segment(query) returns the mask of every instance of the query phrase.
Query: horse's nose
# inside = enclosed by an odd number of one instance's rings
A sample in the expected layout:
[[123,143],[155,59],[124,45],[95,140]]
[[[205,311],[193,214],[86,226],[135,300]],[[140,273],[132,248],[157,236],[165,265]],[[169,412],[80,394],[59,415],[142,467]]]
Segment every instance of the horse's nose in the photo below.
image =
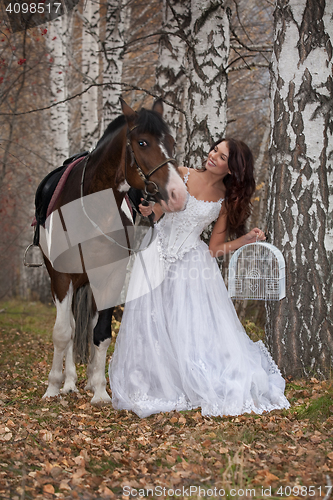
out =
[[177,211],[183,209],[185,204],[186,199],[186,195],[187,193],[185,188],[184,190],[182,185],[180,189],[176,187],[170,190],[169,195],[169,204],[172,209]]
[[168,182],[166,188],[166,195],[165,199],[166,201],[167,211],[178,211],[183,209],[185,205],[187,197],[187,190],[185,185],[182,179],[178,173],[174,168],[170,168],[169,173],[169,177]]

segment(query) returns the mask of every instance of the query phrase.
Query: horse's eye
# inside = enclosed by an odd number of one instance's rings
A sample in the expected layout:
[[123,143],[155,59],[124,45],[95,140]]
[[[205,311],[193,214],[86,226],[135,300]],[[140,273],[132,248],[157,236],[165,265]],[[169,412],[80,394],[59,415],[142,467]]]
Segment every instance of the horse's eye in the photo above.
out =
[[147,147],[148,145],[148,144],[145,140],[142,140],[138,141],[139,146],[142,147]]

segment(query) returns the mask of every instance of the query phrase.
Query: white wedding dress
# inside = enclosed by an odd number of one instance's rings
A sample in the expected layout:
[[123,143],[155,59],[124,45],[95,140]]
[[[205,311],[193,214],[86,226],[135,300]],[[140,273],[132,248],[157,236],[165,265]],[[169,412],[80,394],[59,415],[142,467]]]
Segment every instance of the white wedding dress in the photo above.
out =
[[272,358],[262,342],[251,342],[238,318],[215,259],[210,255],[207,245],[199,238],[202,231],[218,217],[223,199],[217,202],[200,201],[189,194],[185,210],[175,213],[168,213],[156,224],[157,236],[152,243],[137,256],[133,267],[122,321],[109,369],[113,408],[131,410],[142,418],[155,413],[176,410],[187,410],[200,407],[203,415],[220,416],[254,412],[258,414],[275,409],[289,408],[289,404],[284,395],[285,382]]

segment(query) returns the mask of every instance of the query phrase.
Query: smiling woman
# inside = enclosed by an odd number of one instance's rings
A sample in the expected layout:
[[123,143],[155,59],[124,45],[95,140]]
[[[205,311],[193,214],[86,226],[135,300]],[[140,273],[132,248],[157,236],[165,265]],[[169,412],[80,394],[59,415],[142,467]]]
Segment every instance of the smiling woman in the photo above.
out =
[[[258,227],[246,234],[241,233],[250,211],[250,198],[254,190],[252,151],[243,143],[232,138],[216,142],[212,147],[202,170],[179,168],[189,194],[185,210],[167,214],[156,224],[157,238],[138,255],[133,268],[123,317],[109,371],[113,406],[117,409],[132,410],[142,418],[161,411],[184,410],[201,407],[203,415],[236,415],[247,412],[259,413],[290,406],[284,395],[284,381],[276,365],[262,342],[253,343],[247,336],[237,317],[214,256],[227,253],[248,243],[265,239],[264,234]],[[209,247],[199,238],[202,231],[217,218]],[[157,221],[164,212],[159,204],[155,204],[153,210]],[[152,212],[151,207],[140,206],[141,212],[146,216]],[[226,241],[229,233],[240,235],[234,241]]]
[[[221,141],[217,141],[212,147],[212,151],[216,150],[221,162],[227,161],[227,175],[224,176],[223,181],[225,188],[225,207],[227,215],[227,219],[228,235],[239,237],[245,233],[245,223],[251,212],[251,199],[255,190],[254,169],[254,164],[252,152],[244,142],[231,138],[227,138]],[[209,168],[208,161],[205,168]]]
[[214,174],[214,169],[218,173],[226,173],[230,174],[228,163],[229,155],[229,147],[227,141],[223,141],[216,144],[211,150],[208,156],[208,159],[206,163],[206,169],[212,171]]

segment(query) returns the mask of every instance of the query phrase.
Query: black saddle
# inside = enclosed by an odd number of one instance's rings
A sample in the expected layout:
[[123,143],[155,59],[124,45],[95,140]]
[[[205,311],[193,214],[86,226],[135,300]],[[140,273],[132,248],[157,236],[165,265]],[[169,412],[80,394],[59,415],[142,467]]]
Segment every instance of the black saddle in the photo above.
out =
[[64,161],[63,165],[50,172],[40,183],[37,189],[35,197],[35,214],[36,222],[33,245],[39,246],[40,226],[45,224],[47,211],[51,199],[60,179],[68,166],[74,161],[79,158],[84,157],[88,154],[88,150],[84,152],[74,155]]

